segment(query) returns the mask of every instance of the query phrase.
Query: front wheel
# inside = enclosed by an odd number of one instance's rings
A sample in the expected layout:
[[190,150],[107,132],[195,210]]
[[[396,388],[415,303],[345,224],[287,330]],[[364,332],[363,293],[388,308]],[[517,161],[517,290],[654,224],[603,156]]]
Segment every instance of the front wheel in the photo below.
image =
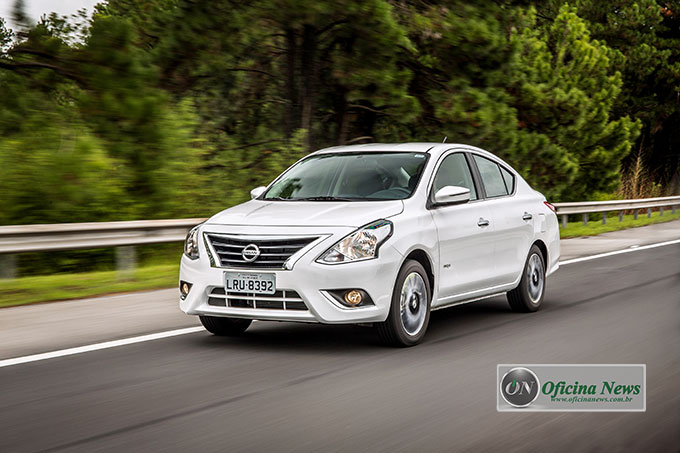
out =
[[393,346],[406,347],[418,344],[424,336],[429,323],[430,313],[431,291],[428,278],[425,270],[421,264],[416,261],[410,260],[404,264],[399,273],[393,292],[389,315],[386,321],[375,325],[382,341]]
[[222,336],[238,336],[244,333],[246,329],[250,326],[252,320],[221,317],[203,316],[199,316],[200,321],[206,330],[215,335]]
[[517,288],[507,293],[507,299],[512,310],[518,312],[535,312],[540,308],[544,296],[546,283],[545,264],[541,250],[534,244],[529,252],[524,268],[521,280]]

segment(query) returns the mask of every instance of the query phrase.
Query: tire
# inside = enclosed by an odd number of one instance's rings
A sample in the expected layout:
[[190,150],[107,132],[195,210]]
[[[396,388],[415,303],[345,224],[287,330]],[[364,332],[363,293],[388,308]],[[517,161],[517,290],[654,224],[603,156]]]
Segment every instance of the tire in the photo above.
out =
[[244,333],[253,320],[245,319],[240,319],[223,317],[199,316],[200,321],[206,330],[215,335],[222,336],[238,336]]
[[[390,310],[386,322],[376,323],[376,329],[382,342],[390,346],[405,347],[413,346],[419,343],[425,335],[429,323],[430,315],[431,291],[426,271],[421,264],[413,260],[408,260],[404,264],[398,274],[391,302]],[[406,310],[402,317],[402,295],[410,300],[404,300]]]
[[544,297],[546,285],[545,266],[545,262],[541,250],[534,244],[530,250],[522,273],[522,277],[518,286],[507,293],[508,302],[512,310],[516,312],[535,312],[540,308]]

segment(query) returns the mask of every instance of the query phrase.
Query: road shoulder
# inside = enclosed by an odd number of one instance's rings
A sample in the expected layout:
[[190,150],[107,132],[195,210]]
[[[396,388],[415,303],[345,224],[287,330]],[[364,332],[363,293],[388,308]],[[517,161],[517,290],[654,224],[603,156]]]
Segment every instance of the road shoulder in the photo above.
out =
[[199,325],[197,318],[188,316],[179,310],[177,290],[173,288],[77,300],[12,307],[0,309],[0,345],[0,359],[4,359],[118,339],[155,332]]
[[594,236],[586,236],[561,240],[561,261],[565,260],[615,251],[678,239],[680,239],[680,219],[675,221],[605,233]]

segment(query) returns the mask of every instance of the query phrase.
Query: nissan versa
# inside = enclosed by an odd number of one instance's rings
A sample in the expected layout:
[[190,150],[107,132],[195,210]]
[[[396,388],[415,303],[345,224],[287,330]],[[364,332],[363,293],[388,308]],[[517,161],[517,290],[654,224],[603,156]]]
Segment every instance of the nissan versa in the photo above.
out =
[[382,339],[396,346],[416,345],[426,334],[430,311],[505,293],[513,311],[535,312],[543,302],[547,276],[559,269],[559,226],[553,207],[512,168],[493,154],[467,145],[414,143],[344,146],[320,150],[298,161],[269,185],[251,190],[252,200],[220,212],[188,232],[180,272],[180,308],[189,315],[198,315],[204,327],[215,335],[239,335],[255,320],[297,321],[333,324],[350,323],[373,323]]

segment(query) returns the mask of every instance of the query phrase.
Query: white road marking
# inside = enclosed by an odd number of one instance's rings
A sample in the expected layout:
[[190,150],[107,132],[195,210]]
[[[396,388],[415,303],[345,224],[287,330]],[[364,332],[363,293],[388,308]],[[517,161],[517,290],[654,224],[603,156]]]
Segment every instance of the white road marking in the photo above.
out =
[[9,359],[0,360],[0,368],[21,364],[39,361],[94,351],[150,341],[165,338],[199,332],[205,330],[201,327],[184,328],[139,336],[76,347]]
[[[145,335],[110,341],[72,348],[8,359],[0,360],[0,368],[27,363],[45,360],[94,351],[150,341],[176,336],[184,335],[204,331],[203,327],[198,326],[161,332]],[[669,245],[680,244],[680,239],[641,246],[615,251],[561,261],[559,265],[566,265],[611,256],[655,248]]]
[[646,245],[629,247],[629,248],[620,250],[582,257],[560,261],[560,265],[566,265],[581,262],[597,259],[605,257],[628,253],[660,247],[669,245],[680,244],[680,239],[675,240],[667,241],[664,242]]

